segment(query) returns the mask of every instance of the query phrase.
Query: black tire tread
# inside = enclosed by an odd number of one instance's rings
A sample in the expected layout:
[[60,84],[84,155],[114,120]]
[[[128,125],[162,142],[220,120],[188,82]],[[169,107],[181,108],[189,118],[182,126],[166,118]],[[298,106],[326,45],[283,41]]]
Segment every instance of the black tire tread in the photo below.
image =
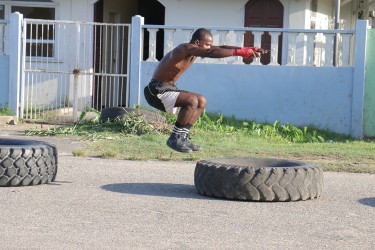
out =
[[101,115],[100,119],[102,123],[110,121],[112,122],[117,118],[122,118],[132,113],[133,113],[138,116],[143,116],[145,122],[150,123],[164,123],[166,122],[166,118],[158,113],[138,108],[113,107],[108,107],[101,110]]
[[13,140],[15,145],[12,145],[12,140],[6,139],[0,139],[0,187],[36,185],[50,183],[55,181],[58,166],[57,161],[58,156],[56,147],[47,143],[42,142]]
[[[194,175],[195,188],[199,194],[213,197],[229,199],[256,201],[293,201],[313,199],[320,197],[322,193],[323,183],[323,172],[320,167],[309,163],[301,162],[293,162],[293,166],[258,166],[239,166],[223,163],[222,158],[219,162],[214,159],[197,162]],[[257,163],[263,159],[257,158],[247,158],[247,162],[255,159]],[[271,159],[274,161],[278,159]]]

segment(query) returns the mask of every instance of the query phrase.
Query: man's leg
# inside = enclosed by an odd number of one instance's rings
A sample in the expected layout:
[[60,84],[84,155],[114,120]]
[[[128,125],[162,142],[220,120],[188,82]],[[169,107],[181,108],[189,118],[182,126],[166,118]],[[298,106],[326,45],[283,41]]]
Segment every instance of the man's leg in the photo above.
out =
[[[194,124],[199,118],[203,111],[206,105],[206,99],[201,95],[195,93],[185,92],[180,92],[175,104],[175,107],[180,107],[180,109],[175,126],[171,135],[167,142],[167,145],[176,150],[176,149],[181,152],[185,152],[198,151],[202,149],[200,146],[192,144],[189,139],[189,131]],[[179,148],[174,146],[179,145]]]
[[203,112],[206,106],[206,100],[204,96],[195,93],[187,92],[180,92],[175,104],[175,107],[181,107],[180,111],[177,118],[177,122],[182,125],[189,125],[193,126]]

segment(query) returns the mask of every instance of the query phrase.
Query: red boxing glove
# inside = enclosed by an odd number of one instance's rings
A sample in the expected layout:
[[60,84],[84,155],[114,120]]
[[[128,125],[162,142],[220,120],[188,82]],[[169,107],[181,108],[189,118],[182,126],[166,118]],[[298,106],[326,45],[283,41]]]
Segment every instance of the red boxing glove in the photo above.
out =
[[256,56],[254,52],[258,51],[260,49],[255,47],[248,47],[250,48],[243,47],[245,48],[238,49],[234,49],[233,56],[240,56],[244,58],[256,57],[254,56]]

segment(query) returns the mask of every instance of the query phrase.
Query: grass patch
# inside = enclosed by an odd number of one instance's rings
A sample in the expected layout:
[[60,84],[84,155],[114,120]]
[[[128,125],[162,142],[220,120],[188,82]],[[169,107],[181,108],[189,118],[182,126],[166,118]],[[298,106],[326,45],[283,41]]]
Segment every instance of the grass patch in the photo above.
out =
[[326,171],[346,172],[375,173],[375,142],[370,140],[357,140],[330,132],[307,127],[298,128],[290,124],[281,124],[277,121],[273,124],[259,124],[254,122],[244,121],[213,114],[203,114],[191,131],[192,141],[204,147],[202,151],[185,154],[170,150],[165,144],[175,120],[175,116],[167,116],[169,129],[158,129],[159,127],[145,123],[141,117],[132,116],[109,123],[99,123],[98,119],[83,121],[71,126],[63,126],[51,129],[26,131],[26,135],[36,135],[61,136],[74,135],[88,141],[86,148],[75,152],[75,156],[90,156],[131,160],[187,161],[197,161],[210,158],[253,157],[280,158],[307,161],[321,166]]
[[86,155],[86,154],[85,150],[81,149],[77,149],[72,152],[73,156],[81,157]]
[[11,107],[5,106],[0,106],[0,116],[11,116],[15,115],[13,111],[9,108]]

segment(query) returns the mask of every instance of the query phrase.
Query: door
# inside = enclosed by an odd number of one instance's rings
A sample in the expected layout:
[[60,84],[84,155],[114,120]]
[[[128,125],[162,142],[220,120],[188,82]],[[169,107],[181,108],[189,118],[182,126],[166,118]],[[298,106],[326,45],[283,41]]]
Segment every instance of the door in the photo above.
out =
[[[249,0],[245,6],[245,27],[251,27],[274,28],[283,28],[283,22],[284,8],[282,4],[279,0]],[[271,37],[266,31],[262,36],[261,43],[261,47],[270,50],[271,48]],[[254,35],[250,32],[245,33],[245,47],[254,47]],[[269,64],[270,60],[270,54],[262,55],[261,62],[263,64]],[[279,38],[278,63],[281,64],[281,48],[282,40],[281,35]],[[245,60],[244,59],[245,63],[249,63],[253,60]]]

